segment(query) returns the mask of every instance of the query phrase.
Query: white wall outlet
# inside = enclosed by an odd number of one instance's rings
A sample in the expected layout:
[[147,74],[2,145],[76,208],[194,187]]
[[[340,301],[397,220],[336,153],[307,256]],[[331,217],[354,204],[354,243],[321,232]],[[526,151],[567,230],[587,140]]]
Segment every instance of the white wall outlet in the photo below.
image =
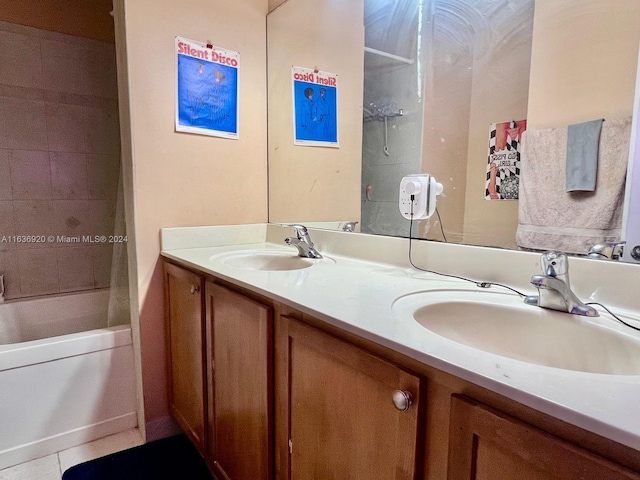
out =
[[[404,177],[401,181],[399,192],[399,208],[400,212],[404,218],[417,220],[429,218],[435,212],[436,202],[436,196],[441,194],[443,190],[443,186],[432,176],[428,174],[415,174]],[[410,199],[413,195],[413,200]]]

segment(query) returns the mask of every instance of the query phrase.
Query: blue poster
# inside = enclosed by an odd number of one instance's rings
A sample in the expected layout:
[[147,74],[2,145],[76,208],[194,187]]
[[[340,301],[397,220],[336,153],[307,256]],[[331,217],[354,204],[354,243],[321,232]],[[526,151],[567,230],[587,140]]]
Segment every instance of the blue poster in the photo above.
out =
[[292,69],[293,91],[294,126],[294,145],[338,147],[337,75],[329,73],[295,66]]
[[176,91],[176,131],[238,139],[238,83],[239,53],[176,37],[176,68],[177,72]]

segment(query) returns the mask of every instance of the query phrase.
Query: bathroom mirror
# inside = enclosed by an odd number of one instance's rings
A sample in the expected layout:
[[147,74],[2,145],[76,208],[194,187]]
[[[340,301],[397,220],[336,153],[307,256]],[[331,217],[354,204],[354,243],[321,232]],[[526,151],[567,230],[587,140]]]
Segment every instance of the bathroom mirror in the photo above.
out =
[[[486,200],[487,162],[491,124],[525,120],[527,130],[561,127],[598,118],[621,119],[632,115],[640,34],[640,4],[635,0],[348,0],[287,0],[269,14],[267,21],[269,112],[269,221],[278,223],[301,222],[340,229],[347,221],[358,221],[357,231],[407,237],[410,223],[398,213],[398,186],[403,175],[420,172],[433,174],[444,186],[444,193],[438,200],[439,217],[415,223],[414,235],[435,240],[515,249],[518,200]],[[337,74],[338,84],[339,148],[294,146],[291,67],[295,65]]]

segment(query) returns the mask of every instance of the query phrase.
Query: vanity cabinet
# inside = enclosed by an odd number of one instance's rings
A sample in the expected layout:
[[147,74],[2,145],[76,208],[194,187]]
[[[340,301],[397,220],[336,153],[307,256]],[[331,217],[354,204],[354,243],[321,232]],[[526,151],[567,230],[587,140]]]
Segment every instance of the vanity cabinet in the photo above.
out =
[[272,422],[273,378],[273,307],[211,282],[207,281],[205,290],[207,337],[208,411],[208,440],[207,457],[220,479],[242,480],[246,479],[265,480],[272,478],[273,464]]
[[203,280],[201,276],[169,263],[164,263],[166,336],[168,359],[169,408],[174,418],[189,437],[200,453],[204,454],[205,448],[206,401],[205,370],[205,330],[202,300],[202,290]]
[[302,480],[326,478],[341,479],[415,479],[419,432],[422,405],[421,382],[419,378],[378,357],[292,318],[281,316],[277,326],[276,360],[277,368],[277,478]]
[[165,305],[167,321],[168,374],[171,412],[220,480],[281,480],[334,479],[459,480],[466,479],[565,480],[640,480],[640,457],[638,451],[598,436],[423,363],[306,314],[205,273],[198,274],[165,261]]
[[448,468],[448,480],[488,479],[515,480],[545,480],[549,479],[568,480],[619,480],[640,479],[640,475],[611,462],[496,410],[456,394],[451,400],[450,433]]
[[253,298],[236,292],[210,279],[168,262],[164,262],[165,290],[166,342],[167,346],[169,398],[171,413],[220,480],[269,480],[273,478],[273,345],[273,304],[269,300]]

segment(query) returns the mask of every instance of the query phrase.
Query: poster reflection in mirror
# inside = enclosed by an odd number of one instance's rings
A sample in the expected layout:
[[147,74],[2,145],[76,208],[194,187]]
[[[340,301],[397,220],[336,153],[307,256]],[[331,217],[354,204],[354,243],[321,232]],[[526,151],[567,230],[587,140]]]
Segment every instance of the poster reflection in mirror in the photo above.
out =
[[294,126],[294,145],[311,146],[339,147],[337,123],[337,116],[338,80],[335,74],[302,67],[292,66],[292,83]]

